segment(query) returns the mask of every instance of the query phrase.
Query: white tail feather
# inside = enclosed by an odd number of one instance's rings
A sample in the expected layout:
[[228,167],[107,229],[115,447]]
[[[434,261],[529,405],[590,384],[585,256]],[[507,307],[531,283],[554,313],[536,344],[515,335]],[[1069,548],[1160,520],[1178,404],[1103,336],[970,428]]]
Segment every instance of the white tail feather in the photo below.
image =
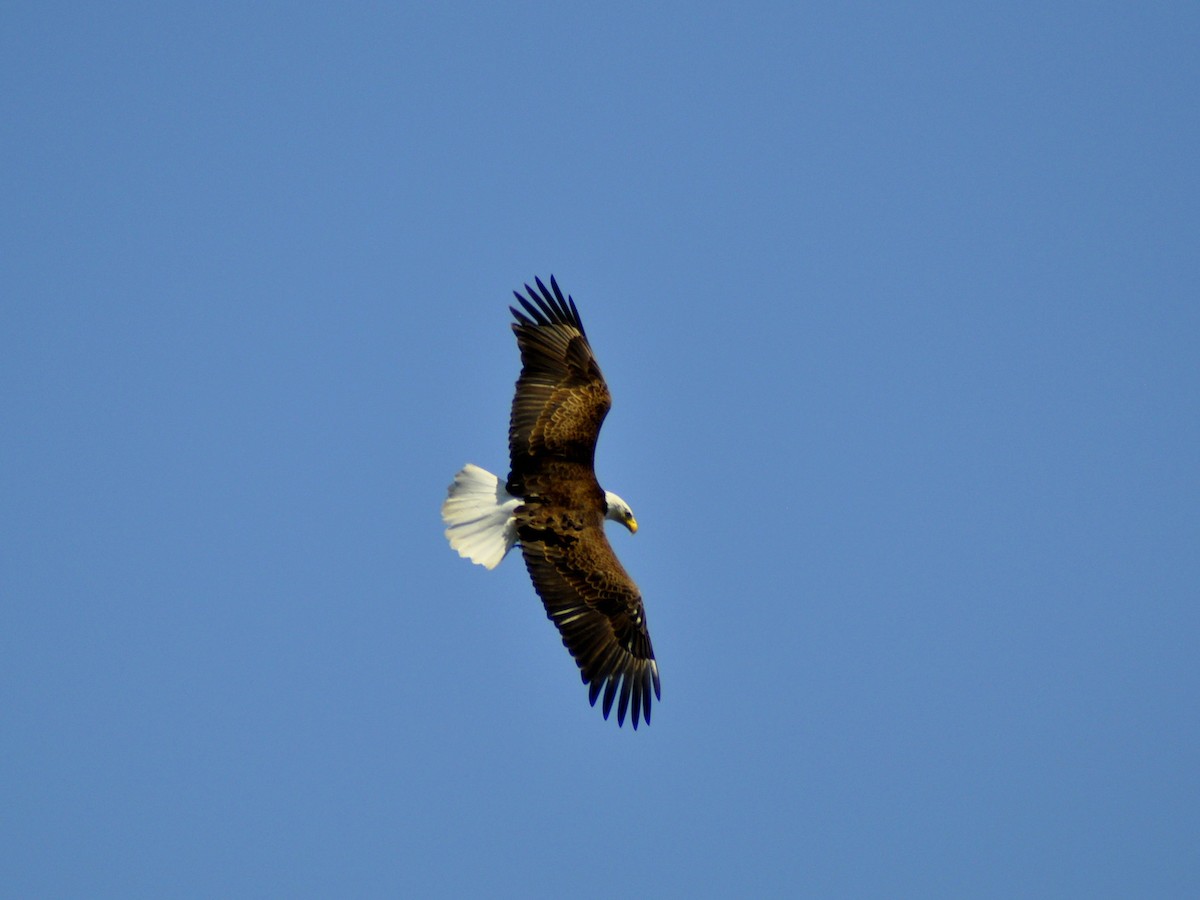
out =
[[509,494],[496,476],[473,464],[467,464],[455,477],[440,511],[446,526],[445,534],[451,546],[463,557],[490,570],[496,567],[516,542],[517,536],[513,513],[522,500]]

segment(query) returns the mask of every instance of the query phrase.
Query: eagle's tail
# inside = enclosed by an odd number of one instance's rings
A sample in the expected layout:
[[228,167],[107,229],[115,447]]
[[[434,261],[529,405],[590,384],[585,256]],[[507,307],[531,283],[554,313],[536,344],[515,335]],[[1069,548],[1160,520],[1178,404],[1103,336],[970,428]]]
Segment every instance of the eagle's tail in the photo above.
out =
[[473,464],[467,464],[455,477],[440,511],[446,526],[445,534],[452,547],[463,557],[490,570],[498,565],[518,539],[513,513],[522,500],[510,495],[496,476]]

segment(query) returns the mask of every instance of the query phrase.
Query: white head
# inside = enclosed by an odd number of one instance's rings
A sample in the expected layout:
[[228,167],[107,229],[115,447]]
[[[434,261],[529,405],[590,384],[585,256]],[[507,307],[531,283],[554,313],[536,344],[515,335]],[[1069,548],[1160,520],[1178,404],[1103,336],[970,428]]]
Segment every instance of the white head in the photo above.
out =
[[629,529],[631,533],[636,533],[638,529],[637,522],[628,504],[618,496],[610,491],[605,491],[605,497],[607,508],[606,518],[617,522]]

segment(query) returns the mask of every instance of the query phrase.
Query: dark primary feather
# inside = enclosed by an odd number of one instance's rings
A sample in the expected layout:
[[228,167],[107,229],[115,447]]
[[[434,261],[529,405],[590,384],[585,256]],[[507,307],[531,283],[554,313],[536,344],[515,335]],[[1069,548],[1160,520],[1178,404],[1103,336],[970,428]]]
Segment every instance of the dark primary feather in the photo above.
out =
[[[564,297],[556,282],[555,277],[551,276],[552,293],[546,289],[540,278],[534,278],[539,290],[537,294],[526,283],[525,287],[527,292],[533,300],[533,304],[519,293],[514,291],[514,296],[529,313],[537,324],[544,325],[559,323],[573,326],[582,336],[587,337],[572,297]],[[531,321],[514,308],[510,307],[517,319],[522,322],[532,325]]]
[[612,401],[572,298],[564,296],[552,276],[549,289],[537,278],[536,290],[526,285],[527,297],[515,294],[524,312],[512,306],[522,365],[511,412],[509,492],[525,500],[517,512],[518,536],[527,568],[547,611],[579,667],[593,706],[600,697],[606,719],[615,703],[619,725],[629,713],[635,730],[640,719],[650,722],[651,692],[660,699],[660,682],[639,589],[618,561],[604,533],[606,502],[593,470],[596,440]]

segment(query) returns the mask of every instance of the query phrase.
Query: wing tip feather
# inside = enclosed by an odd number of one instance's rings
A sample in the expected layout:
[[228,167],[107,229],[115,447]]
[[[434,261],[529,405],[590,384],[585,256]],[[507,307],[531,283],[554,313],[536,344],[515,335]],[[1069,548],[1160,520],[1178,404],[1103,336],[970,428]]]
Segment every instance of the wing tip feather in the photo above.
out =
[[580,315],[572,297],[562,291],[557,282],[555,276],[550,274],[550,289],[545,284],[540,277],[535,276],[536,291],[527,281],[524,285],[526,296],[514,290],[513,295],[534,319],[529,319],[514,307],[509,307],[521,325],[542,326],[565,325],[576,329],[583,337],[587,337]]
[[589,672],[581,666],[580,673],[582,681],[588,688],[589,705],[595,707],[599,699],[603,719],[608,720],[615,706],[618,727],[623,727],[627,715],[634,730],[638,729],[639,723],[650,725],[654,700],[661,701],[661,688],[657,665],[654,659],[636,661],[614,670]]

